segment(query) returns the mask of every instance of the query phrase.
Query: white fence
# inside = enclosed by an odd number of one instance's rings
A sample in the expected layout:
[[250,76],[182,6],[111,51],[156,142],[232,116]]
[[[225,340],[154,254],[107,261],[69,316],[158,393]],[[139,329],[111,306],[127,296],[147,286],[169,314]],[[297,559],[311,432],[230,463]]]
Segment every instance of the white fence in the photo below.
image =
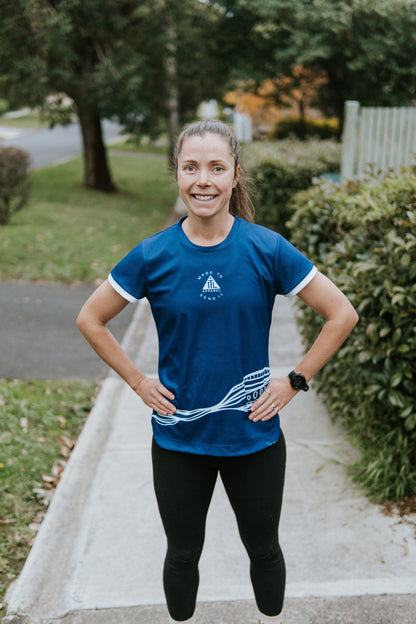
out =
[[233,114],[234,129],[237,139],[241,142],[252,142],[252,125],[251,116],[235,111]]
[[361,107],[358,101],[347,101],[345,105],[345,116],[343,138],[343,149],[341,171],[341,179],[348,179],[359,178],[370,172],[381,172],[396,171],[405,166],[409,166],[416,163],[416,107]]

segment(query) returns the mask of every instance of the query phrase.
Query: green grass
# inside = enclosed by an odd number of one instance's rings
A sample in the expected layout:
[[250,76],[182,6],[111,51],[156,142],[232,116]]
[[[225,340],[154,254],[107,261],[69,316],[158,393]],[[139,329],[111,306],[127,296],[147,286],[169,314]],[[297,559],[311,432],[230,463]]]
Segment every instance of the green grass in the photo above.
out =
[[40,112],[33,111],[33,112],[14,118],[6,118],[0,115],[0,126],[28,128],[40,128],[47,127],[48,124],[46,120],[42,118]]
[[86,189],[82,184],[82,163],[81,158],[36,172],[30,202],[21,212],[15,214],[9,225],[0,228],[0,280],[22,279],[61,282],[92,282],[105,278],[114,264],[142,239],[161,229],[168,219],[176,200],[176,183],[168,172],[167,162],[163,159],[148,159],[144,157],[112,156],[111,167],[119,193],[108,194]]
[[[79,434],[92,405],[92,400],[97,386],[90,382],[80,383],[37,381],[29,382],[0,380],[0,570],[0,604],[7,586],[20,572],[31,546],[38,527],[45,513],[48,492],[52,493],[72,446]],[[0,606],[0,618],[4,613]]]
[[168,154],[168,146],[166,142],[162,140],[155,143],[149,141],[145,141],[137,142],[133,140],[128,140],[123,142],[113,143],[110,145],[111,149],[117,149],[132,152],[151,154],[158,155],[164,155],[164,156]]

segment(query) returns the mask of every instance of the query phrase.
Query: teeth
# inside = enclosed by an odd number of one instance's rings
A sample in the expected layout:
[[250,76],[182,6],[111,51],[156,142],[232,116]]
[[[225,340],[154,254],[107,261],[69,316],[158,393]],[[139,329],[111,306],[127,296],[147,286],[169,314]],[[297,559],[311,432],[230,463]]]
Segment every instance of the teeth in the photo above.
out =
[[207,201],[211,200],[214,196],[215,195],[195,195],[195,198],[200,201]]

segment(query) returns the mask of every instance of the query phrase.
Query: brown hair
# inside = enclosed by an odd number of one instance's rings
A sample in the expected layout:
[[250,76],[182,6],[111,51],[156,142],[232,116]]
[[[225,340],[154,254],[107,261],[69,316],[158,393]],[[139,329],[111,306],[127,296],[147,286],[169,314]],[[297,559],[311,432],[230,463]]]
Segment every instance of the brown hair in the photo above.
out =
[[[230,149],[230,154],[235,158],[235,172],[240,162],[240,149],[238,141],[232,129],[227,125],[220,121],[214,120],[205,120],[203,121],[195,122],[189,126],[182,132],[178,138],[173,158],[173,168],[176,176],[178,167],[178,160],[184,141],[193,136],[198,136],[202,137],[207,133],[215,134],[224,138],[227,142]],[[242,169],[241,171],[236,186],[232,191],[230,202],[230,213],[250,222],[254,222],[254,207],[247,191],[247,181]]]

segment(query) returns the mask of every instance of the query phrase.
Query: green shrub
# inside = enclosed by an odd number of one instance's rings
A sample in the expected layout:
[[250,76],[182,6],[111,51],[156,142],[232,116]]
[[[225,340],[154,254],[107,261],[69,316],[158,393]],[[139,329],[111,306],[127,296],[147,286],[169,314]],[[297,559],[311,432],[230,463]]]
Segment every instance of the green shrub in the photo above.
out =
[[9,109],[9,105],[8,101],[3,98],[0,97],[0,116],[7,112]]
[[0,147],[0,225],[5,225],[10,221],[12,214],[23,208],[27,204],[31,183],[31,179],[29,173],[29,155],[26,151],[13,147]]
[[[329,276],[350,299],[360,315],[360,322],[347,342],[316,378],[316,388],[323,396],[331,417],[340,419],[346,424],[362,450],[362,457],[353,467],[356,476],[377,500],[397,500],[416,494],[416,187],[416,173],[408,171],[399,176],[389,176],[383,179],[338,185],[322,182],[306,192],[299,193],[294,200],[296,211],[290,222],[292,241],[316,262],[319,268]],[[302,306],[300,318],[301,331],[306,345],[311,346],[321,323],[311,311]]]
[[276,142],[254,143],[244,147],[242,157],[243,163],[249,174],[254,186],[254,202],[256,210],[256,222],[276,230],[288,238],[289,234],[286,224],[292,213],[291,200],[295,193],[311,186],[314,178],[328,172],[339,172],[340,156],[340,145],[333,141],[323,141],[313,140],[305,142],[293,139]]
[[279,121],[270,134],[270,139],[284,139],[292,137],[304,140],[309,138],[328,139],[337,139],[340,135],[340,130],[339,121],[334,118],[328,119],[324,118],[314,119],[302,119],[298,117],[290,117],[288,116]]

